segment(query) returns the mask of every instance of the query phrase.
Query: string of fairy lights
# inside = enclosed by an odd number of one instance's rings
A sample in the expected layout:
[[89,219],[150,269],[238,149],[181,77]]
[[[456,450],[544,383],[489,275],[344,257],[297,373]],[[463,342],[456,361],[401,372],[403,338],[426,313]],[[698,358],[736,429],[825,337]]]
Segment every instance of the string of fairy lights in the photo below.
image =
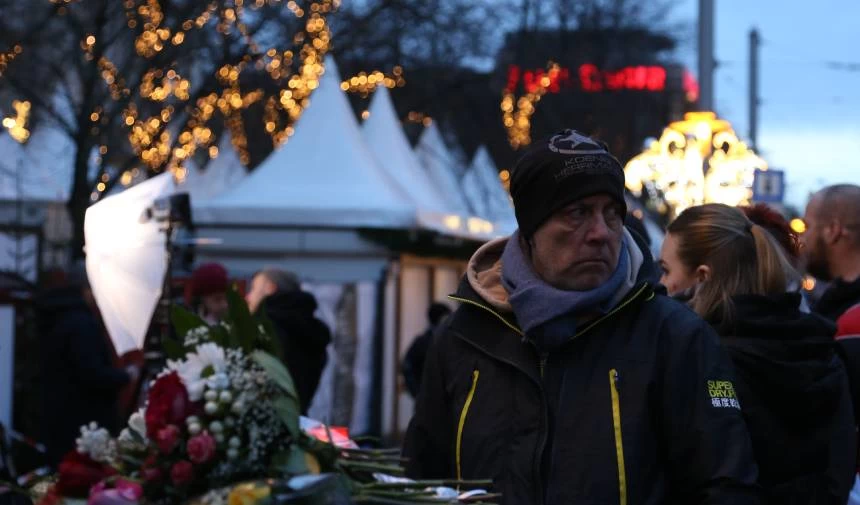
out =
[[[153,170],[166,169],[172,171],[179,182],[188,174],[184,164],[202,147],[212,159],[219,154],[213,133],[208,125],[217,111],[221,114],[240,161],[245,164],[249,163],[248,145],[242,111],[266,98],[263,89],[242,90],[239,85],[240,76],[249,66],[266,72],[276,83],[283,84],[277,98],[271,97],[265,100],[263,117],[265,129],[276,147],[284,143],[294,132],[293,125],[310,103],[310,94],[317,88],[324,69],[323,61],[332,41],[326,17],[338,7],[340,0],[317,0],[304,9],[294,1],[285,2],[286,8],[298,18],[305,19],[304,30],[296,34],[293,41],[298,50],[271,48],[262,53],[243,20],[245,0],[235,0],[221,9],[216,1],[211,3],[200,14],[179,24],[180,29],[173,30],[164,24],[165,17],[158,0],[125,0],[127,24],[130,29],[143,28],[133,43],[136,54],[146,60],[151,60],[169,45],[179,46],[185,43],[188,32],[214,22],[219,33],[226,34],[235,29],[245,39],[249,52],[238,63],[225,65],[216,70],[216,77],[223,89],[197,98],[192,104],[192,81],[173,69],[153,68],[144,73],[137,92],[149,103],[161,105],[161,110],[150,116],[143,116],[133,101],[122,112],[132,150],[145,166]],[[98,62],[101,75],[114,101],[131,94],[115,65],[103,55]],[[167,127],[179,107],[186,107],[189,112],[185,127],[175,135]],[[80,43],[88,59],[93,59],[97,42],[95,35],[88,35]],[[129,185],[141,172],[136,168],[120,174],[120,183]],[[253,9],[281,3],[281,0],[258,0],[249,6]],[[104,185],[98,184],[92,200],[98,199]],[[294,60],[298,62],[297,71],[293,71]],[[92,117],[98,118],[99,112],[94,110]]]
[[514,150],[524,147],[531,143],[531,117],[534,113],[536,105],[546,92],[554,78],[560,71],[560,66],[550,61],[547,66],[547,72],[538,82],[536,87],[531,90],[526,90],[524,94],[518,98],[515,95],[515,90],[506,88],[503,92],[500,107],[502,111],[502,120],[507,132],[508,140]]
[[[304,8],[293,0],[233,0],[229,2],[211,2],[193,16],[171,27],[167,24],[160,0],[123,0],[127,28],[140,31],[133,41],[135,54],[154,65],[145,71],[133,91],[117,66],[109,57],[95,34],[86,34],[79,43],[86,61],[96,61],[100,76],[112,100],[128,102],[120,113],[132,151],[142,165],[123,171],[104,171],[96,185],[92,200],[97,201],[107,189],[111,178],[116,176],[122,185],[129,186],[147,171],[170,170],[180,183],[188,173],[184,164],[202,148],[211,159],[220,155],[213,130],[209,126],[216,113],[221,114],[239,160],[246,165],[249,161],[248,144],[242,112],[252,105],[263,102],[263,125],[276,148],[286,142],[295,132],[294,125],[308,106],[324,72],[324,59],[331,46],[331,31],[326,18],[339,7],[340,0],[315,0]],[[222,89],[202,96],[194,96],[193,78],[180,74],[174,65],[156,66],[155,58],[167,48],[184,44],[190,32],[204,28],[213,22],[218,33],[227,34],[237,30],[249,50],[237,63],[220,66],[214,75]],[[246,11],[281,4],[298,19],[304,20],[303,30],[298,31],[291,41],[294,47],[262,49],[243,21]],[[340,89],[366,98],[379,87],[394,88],[406,86],[402,66],[394,66],[389,73],[378,70],[358,73],[342,81]],[[260,89],[244,90],[239,85],[242,72],[250,68],[264,72],[282,88],[273,96]],[[3,119],[3,124],[17,141],[25,142],[30,134],[26,128],[30,103],[15,101],[16,116]],[[90,133],[96,137],[110,119],[100,104],[90,112]],[[0,54],[0,76],[24,48],[16,44],[8,51]],[[413,110],[405,120],[427,126],[433,121],[428,115]],[[49,0],[58,7],[57,15],[68,15],[68,6],[79,0]],[[179,111],[187,112],[182,129],[168,127]],[[518,125],[532,113],[522,107],[515,113]],[[99,145],[97,159],[107,154],[107,145]],[[132,93],[138,94],[143,101],[130,100]],[[533,102],[540,98],[529,95],[527,99]]]

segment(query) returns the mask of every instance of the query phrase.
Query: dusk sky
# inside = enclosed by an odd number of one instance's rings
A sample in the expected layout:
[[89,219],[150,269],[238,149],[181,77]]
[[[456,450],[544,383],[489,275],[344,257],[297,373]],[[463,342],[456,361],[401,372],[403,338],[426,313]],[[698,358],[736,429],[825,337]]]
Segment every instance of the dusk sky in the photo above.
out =
[[[843,182],[860,183],[860,38],[860,0],[819,0],[815,2],[796,0],[716,0],[716,58],[720,63],[715,75],[715,102],[718,114],[730,121],[741,138],[748,139],[748,32],[753,27],[757,27],[763,42],[760,51],[760,72],[759,151],[773,168],[786,170],[789,185],[787,199],[802,210],[809,192],[827,184]],[[677,56],[693,71],[697,70],[695,28],[699,0],[682,0],[673,14],[678,19],[689,21],[690,29]]]

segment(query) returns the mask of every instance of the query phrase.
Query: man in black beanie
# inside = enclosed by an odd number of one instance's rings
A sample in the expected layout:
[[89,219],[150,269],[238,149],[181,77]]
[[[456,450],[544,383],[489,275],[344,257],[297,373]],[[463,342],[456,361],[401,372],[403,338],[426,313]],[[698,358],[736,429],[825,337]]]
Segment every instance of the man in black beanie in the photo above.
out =
[[680,304],[664,296],[657,288],[659,278],[647,248],[625,229],[624,170],[602,143],[570,129],[531,145],[512,170],[511,189],[519,230],[510,237],[488,242],[475,253],[454,299],[462,303],[438,330],[427,357],[421,391],[404,445],[408,475],[421,478],[492,479],[505,504],[630,503],[757,504],[757,473],[746,428],[735,396],[729,363],[709,326]]

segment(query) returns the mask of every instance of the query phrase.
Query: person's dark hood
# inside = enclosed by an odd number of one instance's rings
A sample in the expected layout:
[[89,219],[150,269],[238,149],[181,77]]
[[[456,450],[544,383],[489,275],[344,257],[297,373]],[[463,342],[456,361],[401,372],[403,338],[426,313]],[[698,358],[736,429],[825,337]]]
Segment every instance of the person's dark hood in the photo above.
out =
[[756,401],[766,405],[769,410],[781,413],[799,424],[811,424],[836,411],[845,382],[845,370],[836,353],[832,336],[835,332],[835,326],[821,316],[800,312],[800,295],[795,292],[776,296],[745,295],[733,297],[735,309],[735,320],[732,328],[716,326],[740,376],[746,378],[756,397]]
[[860,302],[860,278],[852,282],[847,282],[837,279],[826,289],[821,298],[815,306],[814,311],[833,321],[837,320],[840,316],[850,308]]
[[263,302],[264,313],[274,324],[280,330],[291,336],[295,335],[299,337],[293,341],[301,346],[309,349],[314,348],[325,348],[331,341],[330,332],[323,322],[313,316],[318,306],[313,294],[303,291],[279,292],[269,296]]

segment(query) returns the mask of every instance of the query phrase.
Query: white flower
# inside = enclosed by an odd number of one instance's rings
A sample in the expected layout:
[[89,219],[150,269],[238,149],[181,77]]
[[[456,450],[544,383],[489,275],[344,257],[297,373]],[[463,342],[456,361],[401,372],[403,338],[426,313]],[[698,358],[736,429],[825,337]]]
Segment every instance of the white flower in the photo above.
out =
[[202,397],[209,378],[217,376],[226,372],[227,366],[224,349],[213,343],[205,343],[197,346],[194,352],[187,355],[185,360],[179,361],[168,361],[168,368],[177,372],[188,392],[191,401],[199,401]]
[[112,438],[109,432],[104,428],[100,428],[94,421],[87,426],[82,426],[80,430],[82,436],[76,440],[77,450],[79,453],[89,455],[93,460],[105,463],[109,463],[115,460],[117,456],[116,442]]
[[[128,423],[128,427],[122,430],[119,437],[120,441],[128,443],[136,442],[140,440],[147,440],[146,430],[145,413],[145,408],[141,408],[133,414],[131,416]],[[133,433],[140,437],[136,439]]]

